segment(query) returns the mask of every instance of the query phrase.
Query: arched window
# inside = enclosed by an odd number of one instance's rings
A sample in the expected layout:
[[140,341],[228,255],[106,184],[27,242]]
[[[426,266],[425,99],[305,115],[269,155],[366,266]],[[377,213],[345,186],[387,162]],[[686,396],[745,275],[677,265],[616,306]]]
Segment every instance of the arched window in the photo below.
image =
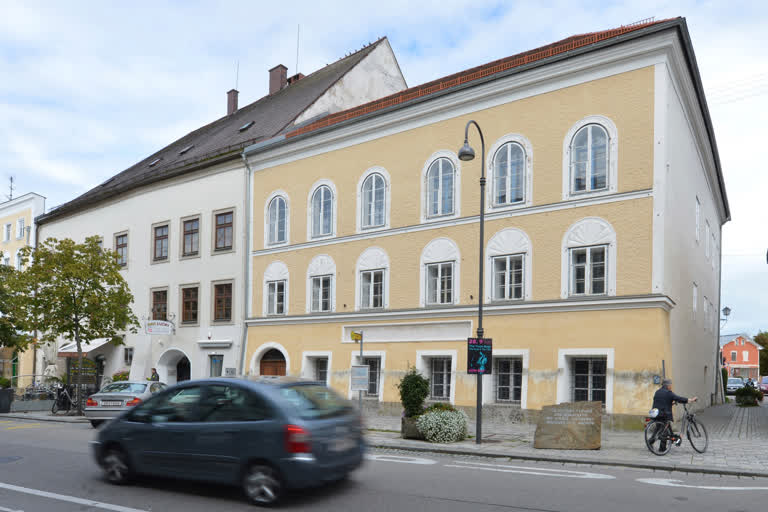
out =
[[523,201],[525,196],[525,152],[522,146],[515,142],[509,142],[501,146],[495,153],[493,163],[493,206],[500,206],[512,204]]
[[570,147],[570,161],[571,193],[588,192],[604,190],[608,188],[609,160],[609,138],[608,133],[602,125],[593,123],[581,127],[573,137]]
[[356,266],[356,309],[376,309],[389,307],[389,259],[387,253],[379,247],[370,247],[363,252],[358,259]]
[[281,196],[277,196],[272,199],[268,207],[268,244],[284,243],[287,239],[286,235],[287,207],[285,199]]
[[311,199],[312,217],[312,237],[326,236],[332,234],[333,218],[333,194],[331,188],[326,185],[320,185],[314,192]]
[[455,168],[453,162],[447,158],[438,158],[432,162],[427,172],[427,217],[436,217],[454,214],[455,178]]
[[367,228],[384,226],[386,221],[386,182],[384,177],[378,173],[373,173],[366,178],[362,186],[362,227]]
[[565,233],[562,244],[561,279],[561,298],[566,298],[570,296],[601,295],[616,296],[616,278],[617,260],[616,233],[611,224],[603,219],[595,217],[587,217],[573,224]]
[[459,289],[460,265],[461,259],[459,249],[453,240],[442,237],[431,241],[422,251],[420,275],[421,279],[420,296],[420,306],[428,306],[450,304],[459,304]]

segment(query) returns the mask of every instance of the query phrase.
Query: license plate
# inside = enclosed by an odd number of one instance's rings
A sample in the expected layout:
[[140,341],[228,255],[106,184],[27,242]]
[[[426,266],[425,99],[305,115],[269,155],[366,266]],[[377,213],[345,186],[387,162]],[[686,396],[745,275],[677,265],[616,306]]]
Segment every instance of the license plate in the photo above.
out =
[[121,406],[123,402],[121,401],[103,401],[99,404],[102,406]]

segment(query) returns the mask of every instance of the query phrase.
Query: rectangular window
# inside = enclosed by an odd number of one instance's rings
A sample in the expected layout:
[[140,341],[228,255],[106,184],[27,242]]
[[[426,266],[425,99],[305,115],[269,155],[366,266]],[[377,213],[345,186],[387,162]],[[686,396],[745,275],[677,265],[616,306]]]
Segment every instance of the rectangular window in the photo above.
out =
[[281,280],[279,281],[272,281],[267,283],[267,315],[281,315],[285,313],[285,292],[286,280]]
[[573,401],[597,401],[605,404],[606,396],[606,371],[607,367],[606,358],[602,357],[594,358],[573,358],[572,363],[573,385]]
[[717,256],[717,248],[714,231],[712,232],[711,241],[711,267],[714,271],[715,267],[715,263]]
[[211,354],[209,357],[210,373],[210,377],[221,377],[223,368],[223,355]]
[[571,249],[571,266],[570,295],[598,295],[606,293],[606,246],[594,246],[583,248]]
[[311,278],[311,312],[324,312],[331,311],[331,282],[332,276],[328,275],[329,276],[316,276]]
[[228,212],[220,213],[215,215],[215,251],[231,250],[233,247],[233,219],[234,213],[230,211]]
[[128,235],[126,232],[125,234],[115,235],[115,250],[117,254],[116,259],[117,263],[122,267],[126,267],[128,260]]
[[153,320],[167,320],[167,312],[168,290],[156,290],[152,292],[152,316]]
[[704,239],[705,247],[705,254],[707,259],[709,259],[710,255],[710,238],[711,240],[710,231],[710,226],[709,221],[705,221],[705,241]]
[[431,386],[430,398],[433,400],[450,400],[451,372],[451,357],[435,357],[430,360],[431,369],[430,388]]
[[199,227],[200,223],[199,219],[191,219],[183,221],[183,239],[182,256],[186,257],[199,255]]
[[737,359],[737,351],[731,351],[731,361],[736,361]]
[[696,197],[695,210],[695,216],[696,214],[695,223],[695,231],[696,243],[700,242],[700,215],[701,205],[698,197]]
[[134,351],[134,347],[125,347],[124,350],[124,365],[128,367],[130,367],[132,363]]
[[369,378],[368,391],[366,392],[366,396],[379,396],[380,357],[364,357],[362,364],[369,366]]
[[708,300],[706,296],[704,296],[703,299],[703,314],[704,326],[705,330],[708,330],[709,326],[709,304]]
[[453,262],[430,264],[426,266],[427,290],[426,302],[428,305],[449,304],[453,304]]
[[328,362],[328,358],[317,358],[315,361],[315,380],[323,383],[327,382]]
[[749,355],[748,351],[743,351],[742,354],[743,362],[748,362],[749,360]]
[[4,225],[4,231],[3,240],[5,241],[9,241],[11,237],[11,235],[12,225],[9,223]]
[[163,225],[154,227],[154,238],[153,261],[164,261],[168,259],[169,243],[169,225]]
[[384,292],[383,288],[384,284],[384,270],[372,270],[361,272],[361,309],[384,308],[383,300]]
[[17,232],[16,236],[18,240],[24,237],[25,219],[20,217],[17,221]]
[[692,289],[693,296],[692,297],[692,307],[693,317],[695,321],[697,311],[698,293],[698,286],[694,281]]
[[198,323],[199,299],[199,288],[195,286],[196,287],[188,287],[182,288],[182,324],[194,324]]
[[496,386],[496,402],[508,402],[519,403],[521,399],[522,371],[522,358],[500,358],[494,357]]
[[508,255],[508,256],[493,257],[493,300],[502,300],[523,299],[523,255]]
[[214,284],[214,322],[232,321],[232,283]]

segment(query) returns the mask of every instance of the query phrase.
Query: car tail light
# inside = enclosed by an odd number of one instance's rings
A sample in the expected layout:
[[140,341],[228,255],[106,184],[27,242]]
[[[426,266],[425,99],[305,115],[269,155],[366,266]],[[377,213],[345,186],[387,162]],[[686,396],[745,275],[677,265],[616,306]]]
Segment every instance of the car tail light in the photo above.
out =
[[127,401],[125,405],[128,406],[135,406],[141,403],[141,399],[139,398],[134,398],[128,401]]
[[294,425],[287,425],[285,430],[286,436],[286,449],[288,453],[295,454],[311,453],[310,437],[308,431],[301,427]]
[[91,398],[88,398],[86,402],[86,406],[89,407],[94,407],[98,406],[98,402],[95,400]]

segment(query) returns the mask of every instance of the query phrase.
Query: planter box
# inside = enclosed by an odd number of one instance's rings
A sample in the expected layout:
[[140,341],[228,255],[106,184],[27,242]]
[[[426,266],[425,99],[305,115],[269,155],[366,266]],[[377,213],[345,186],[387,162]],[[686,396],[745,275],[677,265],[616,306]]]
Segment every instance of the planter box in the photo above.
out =
[[9,413],[14,396],[14,390],[11,388],[0,389],[0,413]]
[[412,439],[423,440],[425,439],[418,429],[416,422],[416,418],[409,418],[405,417],[401,419],[401,436],[405,439]]

